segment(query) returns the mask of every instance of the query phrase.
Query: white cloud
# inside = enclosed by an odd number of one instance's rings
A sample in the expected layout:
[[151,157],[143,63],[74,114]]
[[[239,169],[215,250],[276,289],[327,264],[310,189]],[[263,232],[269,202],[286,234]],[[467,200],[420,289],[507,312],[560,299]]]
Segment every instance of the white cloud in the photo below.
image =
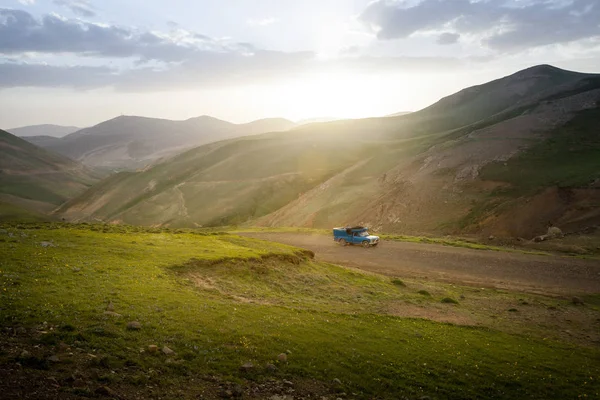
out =
[[31,5],[35,4],[35,1],[37,0],[18,0],[20,4],[27,5]]
[[277,18],[268,17],[270,18],[255,19],[251,18],[246,21],[247,25],[251,26],[260,27],[271,25],[279,21]]

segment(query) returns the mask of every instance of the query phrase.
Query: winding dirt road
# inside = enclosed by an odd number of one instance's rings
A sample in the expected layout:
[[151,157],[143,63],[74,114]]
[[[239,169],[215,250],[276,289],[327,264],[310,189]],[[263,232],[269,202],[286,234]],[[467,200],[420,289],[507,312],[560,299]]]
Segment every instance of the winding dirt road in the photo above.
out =
[[367,249],[357,246],[339,247],[329,236],[291,233],[241,233],[241,235],[287,244],[311,250],[315,253],[317,260],[343,265],[390,276],[426,279],[485,287],[491,287],[541,293],[563,295],[575,295],[581,293],[600,293],[600,261],[554,256],[542,256],[517,253],[477,250],[439,245],[389,241],[383,241],[378,247]]

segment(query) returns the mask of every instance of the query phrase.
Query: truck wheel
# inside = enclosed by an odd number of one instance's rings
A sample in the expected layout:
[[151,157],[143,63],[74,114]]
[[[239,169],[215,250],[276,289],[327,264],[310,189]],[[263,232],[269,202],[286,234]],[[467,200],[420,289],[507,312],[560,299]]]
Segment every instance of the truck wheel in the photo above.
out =
[[341,246],[346,246],[347,243],[345,239],[341,239],[340,238],[339,243]]
[[362,244],[362,246],[366,248],[370,247],[370,242],[368,241],[363,241]]

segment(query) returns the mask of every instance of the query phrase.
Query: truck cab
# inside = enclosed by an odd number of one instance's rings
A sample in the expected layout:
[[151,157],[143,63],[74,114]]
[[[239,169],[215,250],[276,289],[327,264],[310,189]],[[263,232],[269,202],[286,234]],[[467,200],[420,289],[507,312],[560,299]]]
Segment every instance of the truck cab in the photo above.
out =
[[361,245],[364,247],[370,247],[377,246],[379,242],[379,236],[369,235],[368,228],[360,226],[356,226],[354,227],[333,228],[334,241],[338,243],[343,246],[348,245]]

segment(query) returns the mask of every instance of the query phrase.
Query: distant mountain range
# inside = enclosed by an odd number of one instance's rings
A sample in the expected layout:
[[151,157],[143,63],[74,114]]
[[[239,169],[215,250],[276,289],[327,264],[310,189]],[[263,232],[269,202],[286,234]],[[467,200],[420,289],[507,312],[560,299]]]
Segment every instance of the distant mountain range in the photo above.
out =
[[265,119],[243,124],[235,124],[206,116],[179,121],[131,116],[121,116],[91,127],[79,130],[57,139],[48,134],[25,138],[32,143],[66,156],[90,166],[117,169],[133,169],[142,168],[161,158],[172,156],[189,148],[203,144],[221,140],[273,131],[286,131],[295,126],[293,122],[283,119]]
[[[138,172],[115,174],[60,207],[59,215],[74,221],[97,219],[135,224],[174,226],[211,226],[246,223],[273,226],[330,227],[335,225],[364,224],[388,232],[417,233],[469,232],[528,237],[544,232],[550,222],[569,232],[600,224],[600,91],[600,75],[575,73],[543,64],[451,95],[423,110],[405,115],[315,123],[296,127],[289,132],[240,137],[248,131],[234,129],[222,121],[204,118],[177,123],[122,117],[67,137],[70,145],[62,151],[94,165],[103,165],[103,154],[122,151],[124,160],[147,160],[151,155],[156,159],[162,148],[136,141],[141,137],[154,138],[150,143],[173,143],[165,138],[188,138],[189,132],[219,132],[202,136],[202,140],[230,139],[200,146]],[[114,149],[117,132],[134,132]],[[253,132],[284,130],[270,125]],[[92,145],[82,139],[88,135],[95,138]]]
[[8,132],[20,137],[45,136],[59,138],[80,130],[82,128],[71,126],[63,126],[47,124],[42,125],[37,125],[21,127],[17,128],[7,129]]

